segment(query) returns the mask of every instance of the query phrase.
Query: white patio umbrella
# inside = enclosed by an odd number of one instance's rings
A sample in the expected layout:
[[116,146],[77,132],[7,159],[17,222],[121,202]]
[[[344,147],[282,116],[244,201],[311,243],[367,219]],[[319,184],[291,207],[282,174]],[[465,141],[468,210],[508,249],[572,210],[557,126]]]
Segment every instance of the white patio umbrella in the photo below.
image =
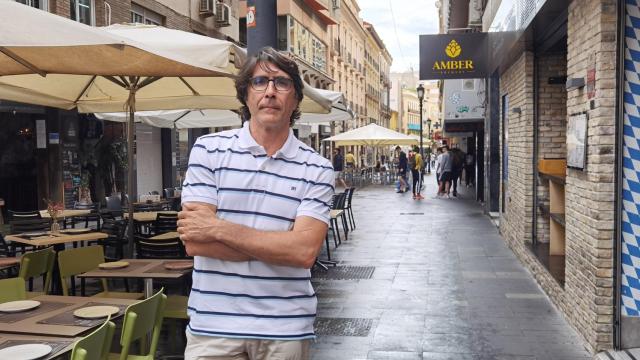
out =
[[[135,113],[135,123],[143,123],[154,127],[182,129],[216,127],[237,126],[241,125],[241,117],[236,113],[229,110],[203,109],[205,110],[174,110],[144,111]],[[319,114],[303,112],[301,118],[295,123],[306,124],[329,124],[333,121],[353,120],[354,116],[353,112],[345,104],[342,93],[328,90],[318,89],[314,89],[319,95],[325,98],[332,103],[331,111],[327,114]],[[96,113],[95,116],[100,119],[118,122],[126,122],[128,114],[121,112],[115,113]]]
[[410,145],[417,144],[419,141],[410,136],[395,131],[373,123],[368,125],[351,130],[325,139],[322,141],[330,141],[334,142],[336,146],[348,146],[352,145],[373,146],[400,145]]
[[[77,108],[81,112],[128,111],[130,116],[128,127],[129,165],[133,164],[133,116],[136,110],[203,108],[234,109],[238,107],[235,97],[233,78],[244,57],[243,50],[229,42],[180,31],[141,25],[116,25],[105,30],[91,27],[12,1],[0,0],[0,54],[0,88],[0,99],[67,109]],[[315,93],[306,93],[305,111],[329,112],[330,104],[316,102],[324,100]],[[129,193],[133,190],[134,174],[129,170]],[[133,230],[132,206],[130,208],[130,230]]]

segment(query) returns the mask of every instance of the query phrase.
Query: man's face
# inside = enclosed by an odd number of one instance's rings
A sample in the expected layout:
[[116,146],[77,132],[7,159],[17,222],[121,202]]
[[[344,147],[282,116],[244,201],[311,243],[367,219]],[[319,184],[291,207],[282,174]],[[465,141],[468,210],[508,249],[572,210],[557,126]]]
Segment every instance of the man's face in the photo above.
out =
[[[259,126],[266,128],[276,128],[289,127],[290,119],[293,112],[297,107],[298,103],[293,85],[287,91],[277,90],[274,81],[269,81],[265,90],[261,91],[255,90],[251,84],[249,84],[246,103],[251,115],[251,122]],[[287,73],[281,70],[275,65],[271,63],[259,63],[256,66],[253,73],[252,78],[261,77],[265,77],[269,79],[274,79],[280,77],[291,79]]]

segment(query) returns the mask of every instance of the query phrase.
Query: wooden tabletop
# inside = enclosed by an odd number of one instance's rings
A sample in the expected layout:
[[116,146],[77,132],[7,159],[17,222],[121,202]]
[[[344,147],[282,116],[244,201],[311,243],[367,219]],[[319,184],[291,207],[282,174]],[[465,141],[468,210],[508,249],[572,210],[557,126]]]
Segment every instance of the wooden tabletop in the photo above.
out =
[[164,263],[168,262],[185,261],[180,259],[123,259],[119,261],[125,261],[129,263],[129,266],[117,269],[95,269],[77,276],[83,278],[127,278],[150,279],[177,279],[191,272],[193,269],[179,270],[169,270],[164,268]]
[[179,239],[179,235],[177,231],[171,231],[173,232],[169,232],[163,233],[149,238],[146,240],[168,240]]
[[41,360],[53,359],[63,355],[72,350],[74,343],[83,337],[68,337],[48,336],[26,335],[3,333],[0,332],[0,349],[12,346],[27,344],[45,344],[51,346],[53,349],[51,353]]
[[[75,337],[94,329],[95,327],[80,326],[72,325],[60,325],[39,323],[55,316],[70,313],[91,303],[97,303],[109,305],[120,305],[127,306],[137,302],[139,300],[88,297],[43,295],[30,299],[42,302],[41,307],[46,306],[55,305],[55,309],[43,312],[36,309],[20,313],[20,319],[17,321],[8,321],[15,314],[0,314],[0,333],[9,333],[71,337]],[[111,318],[116,318],[123,315],[125,311],[122,311]]]
[[91,232],[76,234],[62,234],[64,233],[52,234],[47,231],[47,235],[30,238],[25,237],[21,234],[9,235],[4,238],[10,241],[39,247],[60,244],[82,241],[96,240],[108,238],[107,234],[101,232],[91,231]]
[[[134,221],[141,222],[152,222],[156,220],[157,216],[158,213],[167,214],[177,214],[177,212],[175,211],[159,211],[155,212],[134,212],[133,217],[134,215]],[[128,218],[129,215],[128,212],[125,212],[124,215],[125,218]]]
[[[91,212],[91,210],[70,209],[66,209],[61,212],[60,211],[58,217],[61,218],[66,218],[89,215]],[[40,214],[42,218],[50,218],[50,216],[47,210],[40,210]]]

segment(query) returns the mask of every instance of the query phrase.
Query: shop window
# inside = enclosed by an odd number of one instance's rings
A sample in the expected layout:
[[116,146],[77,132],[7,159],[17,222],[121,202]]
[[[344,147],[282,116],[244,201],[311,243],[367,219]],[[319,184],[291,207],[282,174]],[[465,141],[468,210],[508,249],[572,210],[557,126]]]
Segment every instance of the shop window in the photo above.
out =
[[95,25],[95,4],[94,0],[70,0],[70,18],[81,23],[92,26]]

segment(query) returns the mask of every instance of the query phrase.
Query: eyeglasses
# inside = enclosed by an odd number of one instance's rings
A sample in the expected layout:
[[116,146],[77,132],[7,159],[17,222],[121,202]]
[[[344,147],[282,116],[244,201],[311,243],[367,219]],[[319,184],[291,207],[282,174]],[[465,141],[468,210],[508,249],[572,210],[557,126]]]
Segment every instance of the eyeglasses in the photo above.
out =
[[293,80],[289,78],[280,76],[271,78],[264,76],[258,76],[250,79],[250,83],[252,88],[256,91],[263,92],[268,88],[269,82],[273,82],[276,90],[282,92],[288,91],[292,88],[293,84]]

